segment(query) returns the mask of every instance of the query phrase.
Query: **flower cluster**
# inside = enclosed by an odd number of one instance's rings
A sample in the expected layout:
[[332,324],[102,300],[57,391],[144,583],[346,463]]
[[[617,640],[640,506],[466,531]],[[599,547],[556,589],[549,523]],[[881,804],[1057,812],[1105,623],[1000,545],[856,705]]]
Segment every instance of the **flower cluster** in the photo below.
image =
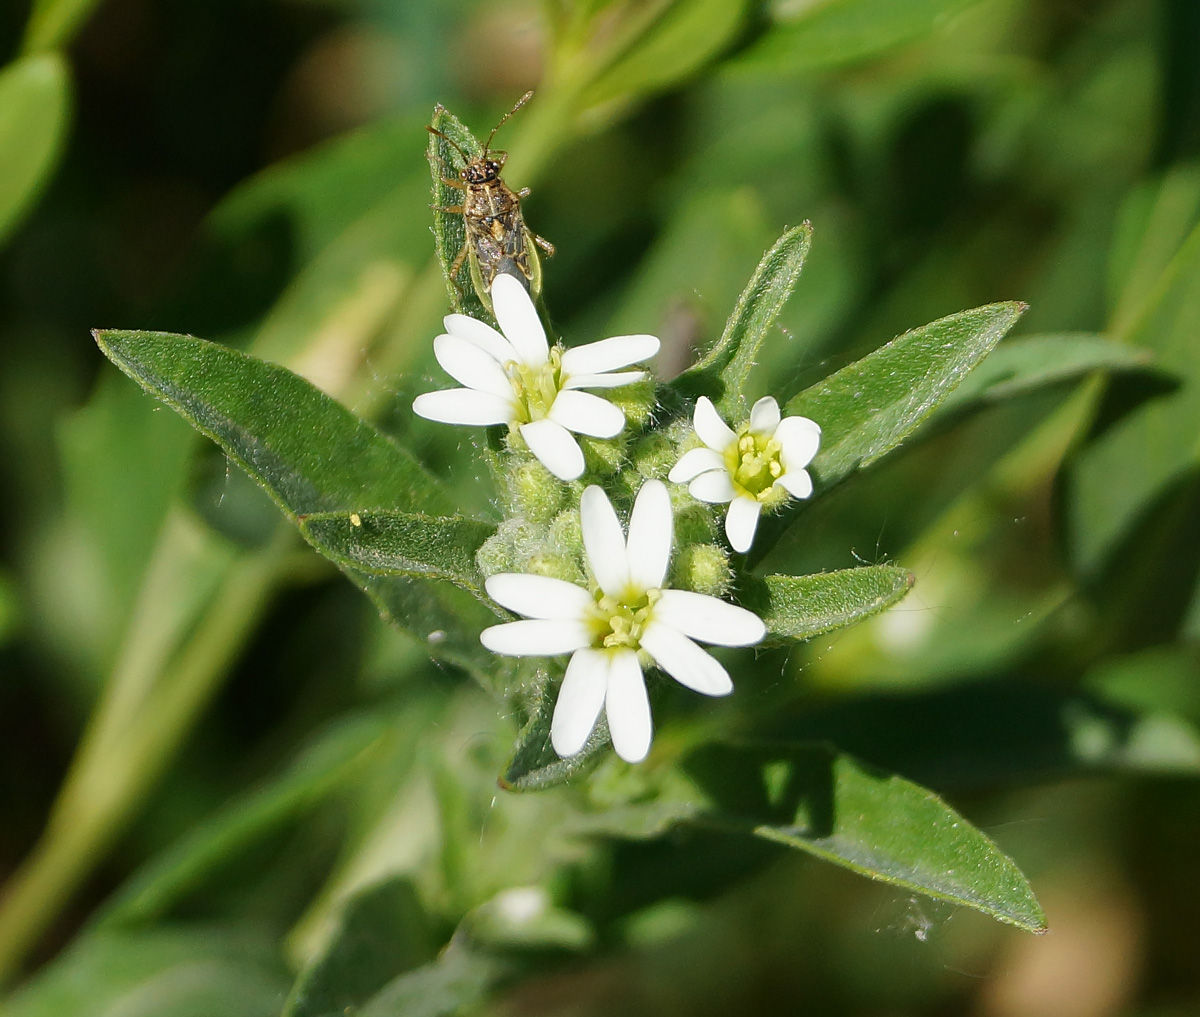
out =
[[[551,746],[563,758],[581,752],[604,709],[614,749],[627,762],[641,761],[650,750],[652,727],[644,670],[653,664],[684,686],[709,696],[726,696],[734,687],[727,670],[698,644],[748,648],[761,642],[767,628],[756,614],[707,593],[669,587],[675,520],[671,494],[661,480],[649,479],[637,490],[626,533],[606,492],[597,485],[587,486],[561,532],[577,527],[584,573],[571,567],[577,582],[539,572],[536,555],[517,556],[518,571],[492,568],[484,586],[492,600],[523,618],[486,628],[479,638],[490,651],[507,656],[568,657],[551,724]],[[648,335],[619,336],[571,349],[550,346],[533,302],[517,278],[501,273],[492,284],[491,299],[500,331],[462,314],[450,314],[434,346],[439,365],[465,387],[422,394],[414,401],[414,412],[429,419],[456,424],[505,425],[560,482],[580,479],[587,467],[575,434],[611,440],[624,430],[626,414],[609,400],[582,389],[612,389],[645,379],[645,370],[621,370],[642,363],[658,352],[659,339]],[[734,551],[749,550],[761,511],[813,493],[807,467],[817,453],[821,429],[807,417],[783,417],[774,398],[760,399],[736,431],[724,423],[710,399],[699,398],[692,421],[699,444],[679,457],[667,476],[672,483],[688,485],[692,505],[728,503],[724,530]],[[689,543],[692,564],[705,561],[706,573],[720,572],[728,557],[718,546]]]

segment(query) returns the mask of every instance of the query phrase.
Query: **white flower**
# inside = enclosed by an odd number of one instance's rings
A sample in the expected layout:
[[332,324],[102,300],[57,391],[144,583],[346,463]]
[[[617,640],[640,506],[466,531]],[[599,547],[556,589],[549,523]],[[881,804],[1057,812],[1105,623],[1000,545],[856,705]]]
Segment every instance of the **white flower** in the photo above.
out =
[[493,626],[481,632],[481,642],[495,653],[514,656],[549,656],[571,653],[552,719],[551,743],[561,757],[581,751],[604,706],[615,751],[628,762],[640,762],[649,750],[652,728],[642,663],[652,660],[679,683],[709,696],[723,696],[733,691],[730,676],[721,664],[692,641],[728,646],[753,646],[765,636],[765,624],[752,612],[710,596],[664,588],[673,537],[673,517],[669,493],[661,481],[649,480],[640,488],[630,517],[627,541],[609,499],[597,485],[583,491],[580,508],[583,543],[596,586],[594,591],[563,580],[527,574],[497,574],[486,581],[487,592],[496,602],[529,619]]
[[734,550],[745,553],[752,544],[762,508],[777,505],[788,497],[807,498],[813,493],[813,483],[805,468],[816,457],[822,430],[813,420],[799,416],[782,418],[775,398],[765,396],[753,405],[749,419],[734,432],[721,418],[710,400],[702,395],[696,403],[693,420],[695,431],[704,445],[686,452],[669,472],[669,480],[678,483],[690,481],[689,492],[698,500],[711,503],[729,503],[725,523],[725,532]]
[[414,412],[428,419],[453,424],[484,425],[507,424],[519,431],[531,451],[551,473],[563,480],[575,480],[585,471],[582,451],[570,432],[602,438],[614,438],[625,425],[624,413],[609,401],[580,389],[618,387],[642,380],[646,371],[610,372],[648,359],[659,350],[659,339],[649,335],[618,336],[571,349],[551,348],[532,300],[520,282],[510,274],[498,274],[492,284],[491,301],[503,335],[485,323],[458,313],[444,317],[446,332],[435,339],[434,350],[440,366],[465,387],[422,394],[413,403]]

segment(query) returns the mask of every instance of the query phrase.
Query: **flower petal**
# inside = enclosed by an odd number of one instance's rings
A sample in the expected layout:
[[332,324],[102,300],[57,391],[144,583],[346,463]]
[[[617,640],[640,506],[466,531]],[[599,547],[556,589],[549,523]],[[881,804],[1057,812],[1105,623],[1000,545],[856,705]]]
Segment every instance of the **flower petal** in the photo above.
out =
[[822,432],[820,426],[808,418],[797,416],[784,418],[776,428],[774,436],[781,446],[781,461],[786,471],[804,468],[813,460],[819,447]]
[[582,474],[585,466],[582,452],[575,440],[563,426],[548,418],[521,425],[518,430],[538,460],[554,475],[562,480],[575,480]]
[[705,445],[723,454],[736,439],[736,435],[720,417],[709,397],[701,396],[697,401],[694,411],[693,421],[696,432]]
[[551,420],[576,433],[602,438],[611,438],[619,434],[625,424],[625,415],[617,406],[605,399],[587,392],[566,390],[558,393],[548,415]]
[[575,652],[570,659],[557,698],[551,724],[551,745],[560,757],[573,756],[581,750],[595,726],[600,710],[604,704],[608,681],[608,654],[604,651],[586,648]]
[[723,467],[718,470],[714,470],[701,474],[691,481],[688,491],[698,500],[710,503],[722,503],[727,502],[735,498],[735,494],[729,474]]
[[787,471],[775,480],[776,484],[781,486],[795,498],[808,498],[813,493],[813,482],[809,474],[804,469],[793,469]]
[[492,356],[470,341],[450,334],[438,336],[434,341],[434,351],[438,362],[449,375],[466,387],[491,394],[503,399],[512,400],[514,393],[512,385],[506,372]]
[[560,579],[530,574],[504,573],[491,576],[484,584],[488,595],[500,605],[519,614],[536,619],[581,619],[594,603],[591,594],[582,587]]
[[780,409],[776,400],[772,397],[767,396],[760,399],[753,405],[750,415],[750,431],[760,434],[772,435],[779,424],[781,419]]
[[505,336],[517,352],[519,360],[528,365],[537,366],[547,363],[549,355],[549,348],[544,330],[532,300],[522,284],[513,275],[502,273],[496,276],[492,284],[491,293],[495,316]]
[[486,352],[501,365],[518,359],[517,353],[510,343],[497,331],[486,323],[462,314],[455,313],[445,316],[443,320],[444,327],[449,334],[467,340]]
[[681,684],[700,693],[711,696],[724,696],[733,691],[733,684],[727,671],[717,660],[677,629],[656,620],[647,626],[640,640],[641,647],[651,655],[659,666]]
[[613,373],[587,374],[569,375],[565,379],[560,386],[564,389],[613,388],[628,385],[642,380],[647,377],[648,372],[639,370]]
[[606,696],[606,713],[613,745],[618,755],[627,762],[636,763],[644,759],[649,750],[652,734],[650,707],[643,674],[635,651],[628,649],[610,650]]
[[659,352],[660,343],[657,337],[650,335],[628,335],[614,337],[569,349],[564,352],[562,358],[562,370],[569,375],[602,373],[645,361]]
[[477,391],[473,389],[459,388],[421,394],[414,400],[413,411],[418,415],[427,419],[444,423],[472,425],[488,425],[509,423],[515,415],[515,407],[511,398],[506,400],[494,395]]
[[761,641],[767,632],[763,621],[751,611],[710,596],[683,590],[664,590],[653,611],[652,622],[660,622],[678,630],[686,636],[710,644],[728,646],[751,646]]
[[700,474],[712,470],[724,470],[725,466],[723,455],[705,446],[688,450],[669,471],[668,478],[671,482],[680,483],[689,481]]
[[509,622],[484,629],[480,635],[480,642],[493,653],[511,656],[552,656],[573,652],[589,645],[592,637],[591,629],[581,621],[537,619]]
[[755,534],[762,505],[755,499],[739,496],[731,500],[725,521],[725,531],[733,550],[744,553],[749,550]]
[[630,516],[627,545],[627,556],[630,585],[641,591],[662,588],[670,557],[673,534],[673,514],[670,497],[666,487],[661,481],[651,479],[646,481],[639,490]]
[[600,487],[593,485],[584,490],[580,504],[581,526],[584,547],[592,573],[604,594],[618,596],[625,591],[629,583],[629,569],[624,536],[620,523],[608,498]]

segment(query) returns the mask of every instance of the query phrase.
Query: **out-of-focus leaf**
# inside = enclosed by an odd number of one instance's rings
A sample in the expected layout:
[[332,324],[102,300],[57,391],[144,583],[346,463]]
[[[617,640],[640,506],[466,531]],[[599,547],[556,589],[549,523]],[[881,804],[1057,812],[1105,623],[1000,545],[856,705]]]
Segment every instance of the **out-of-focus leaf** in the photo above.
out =
[[99,0],[35,0],[26,29],[23,45],[25,52],[32,53],[64,46],[91,12],[98,4]]
[[514,966],[512,961],[452,945],[436,962],[398,976],[362,1007],[359,1017],[443,1017],[470,1012],[484,1001],[490,992],[512,973]]
[[1152,355],[1147,351],[1097,335],[1081,334],[1035,336],[1002,343],[945,399],[938,411],[943,414],[960,411],[972,405],[993,402],[1013,397],[1040,387],[1072,380],[1098,372],[1118,372],[1144,370],[1151,365]]
[[472,282],[468,256],[464,258],[457,272],[452,275],[451,270],[467,238],[463,215],[444,211],[446,207],[462,205],[464,192],[449,186],[443,181],[456,178],[458,171],[465,165],[464,154],[469,160],[482,154],[482,146],[460,120],[439,104],[435,107],[430,126],[442,133],[429,135],[427,153],[432,175],[432,208],[435,251],[445,279],[450,303],[453,310],[495,324],[495,320],[476,293]]
[[767,626],[768,638],[785,639],[804,639],[851,625],[886,609],[902,599],[913,585],[915,579],[907,569],[893,566],[881,565],[842,570],[805,576],[770,575],[748,588],[744,597],[745,604],[762,618]]
[[193,337],[161,333],[124,331],[96,331],[101,349],[128,375],[219,444],[231,458],[250,474],[289,516],[363,508],[446,509],[451,503],[437,481],[406,451],[300,377],[283,368]]
[[404,877],[396,877],[361,890],[346,903],[340,916],[339,927],[324,952],[301,971],[283,1010],[282,1017],[327,1017],[351,1012],[398,975],[434,960],[435,946],[431,924],[410,881]]
[[364,511],[360,513],[335,512],[303,516],[300,520],[301,531],[324,554],[343,565],[372,574],[414,576],[447,580],[477,595],[481,595],[482,581],[475,564],[476,551],[495,529],[491,524],[456,516],[444,517],[415,513]]
[[1156,297],[1148,304],[1129,337],[1132,343],[1154,352],[1158,366],[1177,375],[1182,383],[1175,391],[1144,404],[1106,430],[1082,450],[1071,472],[1074,557],[1084,574],[1094,573],[1137,519],[1167,487],[1195,468],[1200,458],[1200,366],[1196,338],[1200,333],[1200,226],[1194,230],[1161,277]]
[[378,717],[352,717],[332,725],[299,754],[287,771],[276,779],[239,797],[192,831],[179,843],[132,877],[107,906],[97,922],[103,928],[143,924],[163,915],[170,906],[196,888],[209,872],[262,837],[319,803],[360,769],[386,728]]
[[902,4],[889,0],[829,0],[829,2],[805,4],[799,13],[778,24],[754,47],[738,61],[738,65],[773,71],[822,70],[872,58],[900,45],[914,41],[936,31],[947,19],[978,0],[907,0]]
[[462,925],[470,934],[474,942],[493,949],[559,950],[578,951],[591,947],[595,939],[595,933],[589,922],[577,913],[555,906],[547,890],[541,886],[520,886],[504,890],[466,916]]
[[[625,55],[598,77],[585,92],[581,102],[582,109],[623,100],[636,100],[682,81],[718,54],[734,40],[746,14],[747,0],[677,0],[662,7],[662,12]],[[626,10],[639,11],[638,4]]]
[[81,938],[69,951],[45,969],[4,1004],[5,1017],[63,1017],[86,1014],[118,1017],[276,1017],[289,981],[272,944],[236,930],[207,927],[167,929],[139,932],[112,931]]
[[974,909],[1029,931],[1040,932],[1046,929],[1045,917],[1022,872],[991,840],[931,792],[896,775],[879,772],[825,746],[797,743],[774,746],[705,745],[686,759],[684,768],[711,797],[719,815],[756,836],[797,848],[874,879]]
[[[217,236],[234,240],[272,215],[286,215],[292,224],[298,263],[307,265],[312,258],[396,189],[398,168],[413,167],[413,180],[424,180],[423,174],[415,174],[426,139],[421,121],[407,120],[401,122],[381,121],[273,165],[234,189],[214,210],[207,223]],[[424,214],[423,200],[417,208]]]
[[808,416],[823,428],[822,444],[812,468],[819,487],[829,487],[862,466],[868,465],[897,446],[941,403],[1017,321],[1026,305],[1011,301],[960,312],[904,334],[860,360],[849,365],[788,401],[785,414]]
[[716,398],[718,410],[728,418],[743,417],[746,411],[745,389],[751,369],[756,361],[762,343],[794,288],[811,244],[812,228],[808,222],[786,232],[764,256],[734,309],[718,342],[699,362],[672,383],[678,390],[694,395],[707,394]]
[[16,226],[52,173],[62,149],[70,115],[70,80],[68,68],[61,54],[49,53],[24,57],[0,71],[0,244],[4,241]]

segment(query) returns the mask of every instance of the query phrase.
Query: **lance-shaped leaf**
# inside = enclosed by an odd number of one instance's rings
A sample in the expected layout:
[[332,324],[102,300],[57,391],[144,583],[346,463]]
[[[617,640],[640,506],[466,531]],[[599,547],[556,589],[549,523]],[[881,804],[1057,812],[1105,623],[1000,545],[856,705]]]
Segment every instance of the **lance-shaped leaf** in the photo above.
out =
[[606,718],[602,715],[579,753],[567,758],[560,758],[550,743],[550,727],[558,688],[549,689],[543,686],[531,716],[519,733],[508,766],[498,782],[504,789],[515,791],[541,791],[563,784],[575,776],[588,772],[609,749],[611,740]]
[[685,769],[713,801],[716,819],[756,836],[796,848],[874,879],[974,909],[1031,932],[1045,931],[1045,917],[1024,875],[996,844],[933,793],[898,776],[874,770],[824,745],[786,743],[776,746],[706,745],[685,760]]
[[1027,306],[1018,302],[1005,302],[960,312],[904,334],[791,399],[784,414],[807,416],[822,425],[822,446],[811,468],[821,488],[828,488],[861,466],[868,465],[897,446],[940,404],[1016,322]]
[[794,288],[811,244],[812,227],[808,222],[787,231],[763,257],[737,303],[718,342],[701,360],[672,383],[677,390],[691,396],[710,395],[725,418],[746,416],[744,389],[762,343]]
[[191,336],[135,331],[95,331],[96,341],[112,361],[145,389],[178,412],[225,450],[290,516],[362,508],[449,509],[452,505],[439,484],[408,452],[302,378],[284,368]]
[[301,517],[300,526],[305,536],[328,557],[347,567],[375,575],[415,576],[446,580],[480,596],[482,581],[475,564],[475,555],[481,545],[495,530],[491,524],[458,516],[445,517],[414,513],[365,510],[361,512],[320,513]]
[[888,608],[904,597],[915,582],[909,570],[895,566],[879,565],[801,576],[773,575],[751,582],[743,595],[743,602],[765,621],[769,639],[804,639],[851,625]]
[[495,320],[476,293],[472,282],[468,258],[464,257],[456,273],[451,271],[466,240],[466,229],[462,214],[444,211],[449,207],[462,205],[464,192],[444,182],[456,179],[466,160],[482,155],[482,146],[466,127],[452,114],[439,104],[435,108],[430,126],[441,134],[430,133],[427,156],[431,168],[433,228],[436,255],[445,279],[450,303],[454,311],[495,324]]

